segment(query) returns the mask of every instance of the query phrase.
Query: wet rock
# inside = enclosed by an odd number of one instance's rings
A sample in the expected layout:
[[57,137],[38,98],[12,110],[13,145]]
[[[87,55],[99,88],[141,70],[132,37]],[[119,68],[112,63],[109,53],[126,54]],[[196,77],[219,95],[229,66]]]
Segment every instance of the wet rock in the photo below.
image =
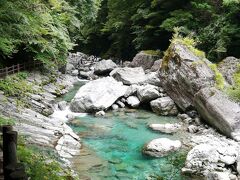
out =
[[129,96],[127,99],[127,104],[134,108],[137,108],[140,104],[140,100],[135,96]]
[[178,110],[175,104],[171,98],[169,97],[162,97],[160,98],[159,98],[150,102],[151,107],[153,111],[154,112],[160,115],[170,115],[168,116],[176,115],[178,114]]
[[158,92],[158,87],[156,86],[152,86],[154,85],[146,84],[148,85],[144,85],[138,88],[137,91],[137,96],[141,103],[142,102],[148,102],[159,97],[160,95],[159,90]]
[[105,112],[103,111],[99,111],[95,113],[95,115],[96,117],[105,116]]
[[98,75],[105,75],[110,73],[113,69],[117,68],[117,66],[113,61],[109,59],[110,60],[102,60],[98,62],[93,66],[94,68],[94,73]]
[[116,104],[114,104],[111,106],[113,110],[115,110],[119,109],[119,106]]
[[109,108],[115,101],[124,95],[127,89],[126,85],[125,87],[121,82],[118,82],[111,77],[105,77],[107,78],[103,78],[89,82],[80,88],[70,105],[71,110],[74,112],[92,112]]
[[140,52],[136,55],[131,63],[131,66],[134,67],[141,67],[145,70],[147,69],[151,69],[151,68],[156,60],[160,58],[160,56],[156,55],[152,55],[147,53],[143,51]]
[[170,134],[175,133],[181,128],[181,125],[179,124],[171,124],[167,123],[165,124],[150,124],[149,127],[150,128],[153,130],[158,131],[164,133]]
[[160,139],[155,139],[146,144],[143,148],[143,153],[150,156],[157,157],[161,157],[166,156],[170,153],[174,152],[180,149],[182,144],[181,143],[179,140],[172,140],[165,138],[158,138]]
[[67,106],[67,102],[66,101],[62,101],[58,103],[58,106],[59,110],[63,111],[64,110],[65,110]]
[[146,76],[144,71],[143,68],[139,67],[135,68],[130,68],[126,67],[124,68],[117,68],[113,70],[110,74],[110,76],[111,76],[118,81],[120,81],[124,83],[122,84],[128,85],[135,84],[139,84],[143,83],[146,79]]

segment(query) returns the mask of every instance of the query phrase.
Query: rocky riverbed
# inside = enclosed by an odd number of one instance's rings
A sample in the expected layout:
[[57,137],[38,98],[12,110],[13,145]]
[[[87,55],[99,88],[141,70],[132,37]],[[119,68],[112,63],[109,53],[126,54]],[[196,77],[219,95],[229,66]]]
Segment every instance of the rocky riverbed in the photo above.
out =
[[[240,113],[239,105],[231,100],[222,92],[216,88],[216,74],[211,68],[211,63],[206,59],[197,55],[182,44],[173,43],[168,50],[168,56],[163,58],[147,55],[142,52],[138,54],[132,62],[118,65],[111,60],[105,60],[80,53],[70,54],[67,65],[58,72],[56,81],[51,82],[48,77],[37,72],[31,73],[27,80],[33,87],[37,93],[29,95],[27,99],[28,108],[18,106],[18,100],[13,97],[6,97],[2,91],[0,95],[0,114],[16,119],[16,128],[19,132],[27,137],[29,143],[50,147],[56,151],[62,159],[70,165],[71,159],[82,158],[80,138],[66,123],[78,117],[85,116],[87,112],[95,116],[95,118],[105,118],[108,111],[120,112],[126,109],[145,109],[153,111],[160,119],[164,116],[176,116],[179,120],[173,123],[165,122],[145,124],[145,127],[157,132],[171,136],[180,132],[184,132],[184,138],[154,138],[144,143],[138,151],[155,158],[166,157],[183,149],[187,149],[188,153],[186,159],[185,165],[182,169],[182,173],[194,178],[207,179],[214,179],[235,180],[239,179],[240,169],[239,131]],[[57,97],[65,94],[79,81],[78,77],[86,79],[87,83],[74,93],[69,92],[75,97],[66,101],[58,102]],[[226,78],[226,84],[231,82],[235,70],[228,66],[224,69],[221,65],[221,70]],[[234,65],[239,64],[239,60],[232,58]],[[86,154],[91,158],[95,153]],[[134,129],[134,124],[128,123]],[[91,167],[97,164],[87,165]]]

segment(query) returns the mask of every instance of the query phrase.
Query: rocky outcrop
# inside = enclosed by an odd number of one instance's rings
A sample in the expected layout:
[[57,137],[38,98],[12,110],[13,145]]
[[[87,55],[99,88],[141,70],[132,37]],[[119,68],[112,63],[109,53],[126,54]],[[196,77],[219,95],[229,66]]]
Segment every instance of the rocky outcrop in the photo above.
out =
[[181,129],[181,125],[176,123],[174,124],[167,123],[165,124],[150,124],[149,127],[150,128],[155,131],[158,131],[163,133],[170,134],[175,133]]
[[180,108],[184,111],[190,109],[194,106],[193,100],[196,93],[201,89],[205,87],[210,87],[215,85],[215,75],[208,65],[210,62],[202,57],[197,56],[195,53],[190,50],[186,46],[179,43],[172,43],[169,48],[163,60],[161,69],[159,73],[161,81],[162,86],[168,94]]
[[105,77],[107,78],[103,78],[96,80],[90,82],[81,87],[72,101],[70,105],[70,109],[74,112],[93,112],[101,110],[104,110],[108,108],[119,98],[124,95],[127,89],[128,88],[121,83],[122,82],[117,82],[116,80],[111,77]]
[[178,110],[173,100],[169,97],[162,97],[157,99],[156,99],[150,102],[151,107],[153,111],[154,112],[159,115],[163,115],[167,116],[165,115],[173,116],[178,114]]
[[140,84],[144,82],[146,80],[146,76],[144,71],[143,68],[139,67],[135,68],[130,68],[126,67],[124,68],[117,68],[113,70],[110,74],[110,76],[111,76],[118,81],[120,81],[124,83],[122,84],[129,85],[136,84]]
[[196,108],[198,112],[203,118],[207,123],[211,125],[217,129],[222,133],[227,136],[235,139],[240,141],[240,109],[239,105],[229,100],[225,95],[215,88],[215,74],[209,66],[210,62],[202,57],[198,55],[196,55],[198,50],[194,50],[180,43],[173,42],[170,46],[164,58],[161,69],[159,74],[161,79],[162,86],[167,93],[174,101],[183,111],[187,111]]
[[240,59],[238,59],[234,57],[228,57],[226,58],[218,64],[218,68],[219,70],[222,74],[226,81],[227,82],[231,85],[235,84],[234,83],[234,81],[233,77],[235,73],[239,70]]
[[194,102],[196,108],[201,115],[205,121],[217,129],[224,134],[229,137],[235,138],[236,140],[240,140],[240,106],[237,104],[231,101],[220,91],[215,88],[205,88],[201,90],[195,95]]
[[145,70],[147,69],[151,69],[151,68],[156,60],[160,58],[160,56],[156,55],[152,55],[147,53],[143,51],[140,52],[136,55],[131,63],[131,66],[134,67],[141,67]]
[[182,143],[178,140],[171,140],[167,138],[158,138],[160,139],[155,139],[146,144],[143,148],[143,150],[142,152],[147,155],[154,157],[162,157],[166,156],[170,153],[174,152],[181,148]]
[[93,66],[94,68],[94,73],[98,75],[105,75],[109,73],[114,69],[118,67],[117,66],[113,61],[109,59],[110,60],[102,60],[98,62]]

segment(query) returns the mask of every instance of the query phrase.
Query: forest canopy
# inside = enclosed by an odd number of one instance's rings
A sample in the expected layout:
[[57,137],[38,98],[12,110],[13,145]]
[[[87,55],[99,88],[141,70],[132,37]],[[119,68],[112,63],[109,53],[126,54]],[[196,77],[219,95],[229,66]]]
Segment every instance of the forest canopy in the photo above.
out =
[[142,0],[20,0],[16,1],[12,0],[1,0],[0,9],[0,62],[3,64],[14,58],[20,58],[34,60],[38,60],[50,66],[64,63],[68,53],[72,49],[100,56],[107,58],[111,57],[126,60],[130,60],[139,50],[166,50],[169,44],[169,39],[171,39],[174,27],[179,27],[180,32],[184,35],[190,36],[195,39],[198,43],[199,48],[206,52],[208,58],[213,61],[218,61],[225,57],[230,55],[239,57],[240,53],[240,0],[194,0],[190,1],[186,0],[152,0],[148,1]]
[[171,39],[174,27],[180,27],[182,34],[193,37],[199,43],[199,48],[205,51],[209,59],[215,61],[220,61],[223,57],[231,55],[239,57],[240,53],[240,0],[194,0],[190,1],[186,0],[153,0],[149,1],[141,0],[103,0],[96,20],[93,25],[88,23],[88,32],[85,37],[86,41],[82,46],[85,51],[89,53],[109,57],[115,57],[128,59],[133,57],[136,52],[142,50],[155,49],[166,50],[169,44],[169,39]]

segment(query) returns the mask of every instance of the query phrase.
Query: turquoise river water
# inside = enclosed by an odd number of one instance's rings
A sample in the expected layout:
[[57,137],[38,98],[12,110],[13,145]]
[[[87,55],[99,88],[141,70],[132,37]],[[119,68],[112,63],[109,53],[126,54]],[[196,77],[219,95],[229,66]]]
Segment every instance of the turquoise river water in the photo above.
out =
[[[174,117],[169,117],[159,116],[149,111],[143,110],[136,110],[126,109],[116,112],[110,111],[106,113],[106,117],[95,117],[91,115],[87,115],[76,119],[69,123],[72,128],[81,138],[83,146],[82,155],[76,162],[81,179],[105,179],[109,180],[120,179],[124,180],[133,179],[139,180],[150,179],[180,180],[185,179],[180,173],[181,164],[181,160],[179,160],[180,155],[183,154],[181,151],[163,158],[150,158],[143,155],[141,151],[144,144],[156,138],[165,137],[172,139],[183,139],[185,134],[179,133],[172,135],[163,134],[153,131],[148,128],[148,124],[155,123],[173,123],[179,121]],[[78,85],[63,98],[68,101],[73,97],[80,85]]]

